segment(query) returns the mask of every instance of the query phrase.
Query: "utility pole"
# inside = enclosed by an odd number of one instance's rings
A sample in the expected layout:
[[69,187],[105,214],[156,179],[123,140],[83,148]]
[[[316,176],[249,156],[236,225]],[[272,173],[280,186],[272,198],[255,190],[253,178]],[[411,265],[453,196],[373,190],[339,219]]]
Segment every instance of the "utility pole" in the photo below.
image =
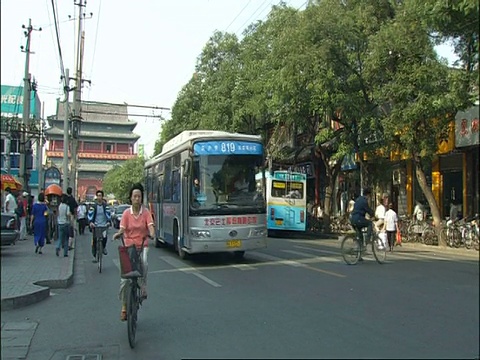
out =
[[83,28],[83,18],[85,15],[82,11],[86,4],[84,0],[79,0],[79,2],[75,4],[79,6],[78,17],[78,36],[77,43],[76,66],[76,76],[75,78],[76,84],[73,97],[73,110],[71,122],[72,143],[71,144],[71,168],[70,181],[73,191],[72,195],[76,198],[78,197],[77,180],[78,175],[77,166],[77,159],[78,141],[80,129],[80,125],[82,120],[81,113],[81,93],[83,80],[82,79],[82,73],[84,49],[84,44],[85,34]]
[[[29,192],[28,180],[29,176],[27,168],[27,158],[31,153],[31,144],[28,144],[26,133],[30,127],[30,107],[31,85],[29,69],[30,59],[30,54],[34,52],[30,52],[31,32],[34,30],[38,30],[32,27],[31,20],[29,18],[28,26],[22,25],[22,29],[26,29],[24,33],[27,39],[25,47],[21,46],[21,50],[26,53],[23,94],[23,110],[20,130],[20,146],[19,173],[19,177],[25,191]],[[42,30],[40,27],[38,31]]]
[[65,78],[63,80],[66,85],[64,86],[65,96],[64,104],[65,108],[64,128],[63,145],[63,156],[62,173],[63,171],[62,187],[63,193],[66,193],[69,182],[68,158],[69,152],[69,119],[70,115],[69,104],[69,71],[68,67],[65,71]]
[[40,193],[42,188],[43,188],[43,157],[44,135],[44,118],[45,104],[43,101],[42,106],[42,113],[40,121],[38,138],[37,147],[37,163],[38,185],[38,193]]

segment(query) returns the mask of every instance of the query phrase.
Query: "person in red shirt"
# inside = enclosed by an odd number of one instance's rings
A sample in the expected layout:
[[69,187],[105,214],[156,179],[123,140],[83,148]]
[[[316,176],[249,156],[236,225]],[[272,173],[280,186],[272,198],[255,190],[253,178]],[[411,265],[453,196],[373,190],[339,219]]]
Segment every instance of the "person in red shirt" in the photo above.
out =
[[[123,214],[120,223],[119,231],[112,238],[117,239],[123,235],[125,246],[135,245],[141,252],[141,259],[143,266],[143,276],[140,280],[142,296],[145,300],[147,298],[146,283],[148,268],[147,258],[148,252],[148,240],[143,241],[147,237],[154,238],[155,234],[154,225],[151,213],[143,204],[144,187],[140,184],[134,184],[131,189],[129,196],[131,203],[131,207],[126,209]],[[121,278],[119,297],[122,303],[121,314],[121,321],[125,321],[127,317],[126,306],[126,289],[129,280]]]

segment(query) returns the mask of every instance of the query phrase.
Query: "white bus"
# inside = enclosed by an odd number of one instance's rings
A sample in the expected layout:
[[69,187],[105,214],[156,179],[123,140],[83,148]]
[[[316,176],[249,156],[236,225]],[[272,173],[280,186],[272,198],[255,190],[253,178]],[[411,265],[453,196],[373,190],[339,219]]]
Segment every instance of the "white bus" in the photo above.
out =
[[263,147],[260,136],[205,130],[201,131],[185,131],[164,144],[161,153],[145,163],[145,178],[146,202],[154,217],[156,232],[155,246],[166,244],[173,245],[178,254],[182,258],[189,254],[215,252],[233,252],[237,258],[242,258],[246,250],[252,250],[266,247],[267,232],[266,225],[266,209],[263,193],[257,189],[255,175],[263,169],[264,160]]

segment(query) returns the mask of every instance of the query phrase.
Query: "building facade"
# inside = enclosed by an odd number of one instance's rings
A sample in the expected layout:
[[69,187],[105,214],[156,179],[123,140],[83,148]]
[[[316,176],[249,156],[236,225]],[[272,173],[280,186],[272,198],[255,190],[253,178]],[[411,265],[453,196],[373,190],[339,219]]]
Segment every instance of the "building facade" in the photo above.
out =
[[[25,155],[26,175],[28,178],[28,185],[23,187],[34,195],[38,194],[39,186],[39,169],[41,169],[42,159],[42,150],[44,143],[44,136],[43,132],[44,124],[41,113],[41,103],[36,91],[31,91],[30,106],[30,119],[31,125],[27,128],[22,126],[23,107],[24,101],[23,97],[24,89],[22,86],[17,86],[1,85],[1,125],[0,130],[1,172],[18,177],[20,172],[20,157]],[[25,143],[22,143],[22,132],[24,132],[25,138]]]
[[[104,103],[82,101],[80,114],[82,118],[77,151],[77,172],[76,179],[77,189],[73,189],[75,195],[82,200],[92,200],[95,196],[96,191],[103,188],[103,179],[106,173],[114,167],[130,159],[137,157],[136,144],[140,136],[133,132],[138,122],[128,120],[127,105],[116,105]],[[62,176],[62,181],[65,181],[64,173],[62,169],[64,150],[64,124],[66,111],[64,105],[57,101],[57,108],[56,115],[48,117],[50,128],[46,130],[48,141],[46,153],[47,166],[59,169]],[[68,152],[69,166],[71,170],[71,139],[69,136]],[[66,179],[67,183],[72,184],[71,179]],[[73,108],[72,103],[69,108]],[[73,176],[69,171],[69,176]]]

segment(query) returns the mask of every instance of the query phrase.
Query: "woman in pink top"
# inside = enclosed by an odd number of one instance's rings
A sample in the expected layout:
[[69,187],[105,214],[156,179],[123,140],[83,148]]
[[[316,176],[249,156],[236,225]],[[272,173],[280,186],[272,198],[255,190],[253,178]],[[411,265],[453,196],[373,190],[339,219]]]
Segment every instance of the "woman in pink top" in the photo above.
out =
[[[139,249],[141,248],[143,239],[147,237],[154,238],[155,234],[154,225],[151,213],[146,207],[142,205],[143,201],[143,196],[144,190],[142,184],[134,184],[130,191],[131,207],[126,209],[123,214],[120,224],[119,231],[112,237],[116,239],[123,235],[126,247],[134,244]],[[148,268],[147,258],[148,252],[148,239],[143,244],[143,249],[141,255],[141,260],[144,268],[143,277],[139,279],[141,284],[142,298],[147,299],[146,283]],[[129,279],[121,279],[119,297],[122,303],[121,316],[122,321],[126,321],[126,290]]]

